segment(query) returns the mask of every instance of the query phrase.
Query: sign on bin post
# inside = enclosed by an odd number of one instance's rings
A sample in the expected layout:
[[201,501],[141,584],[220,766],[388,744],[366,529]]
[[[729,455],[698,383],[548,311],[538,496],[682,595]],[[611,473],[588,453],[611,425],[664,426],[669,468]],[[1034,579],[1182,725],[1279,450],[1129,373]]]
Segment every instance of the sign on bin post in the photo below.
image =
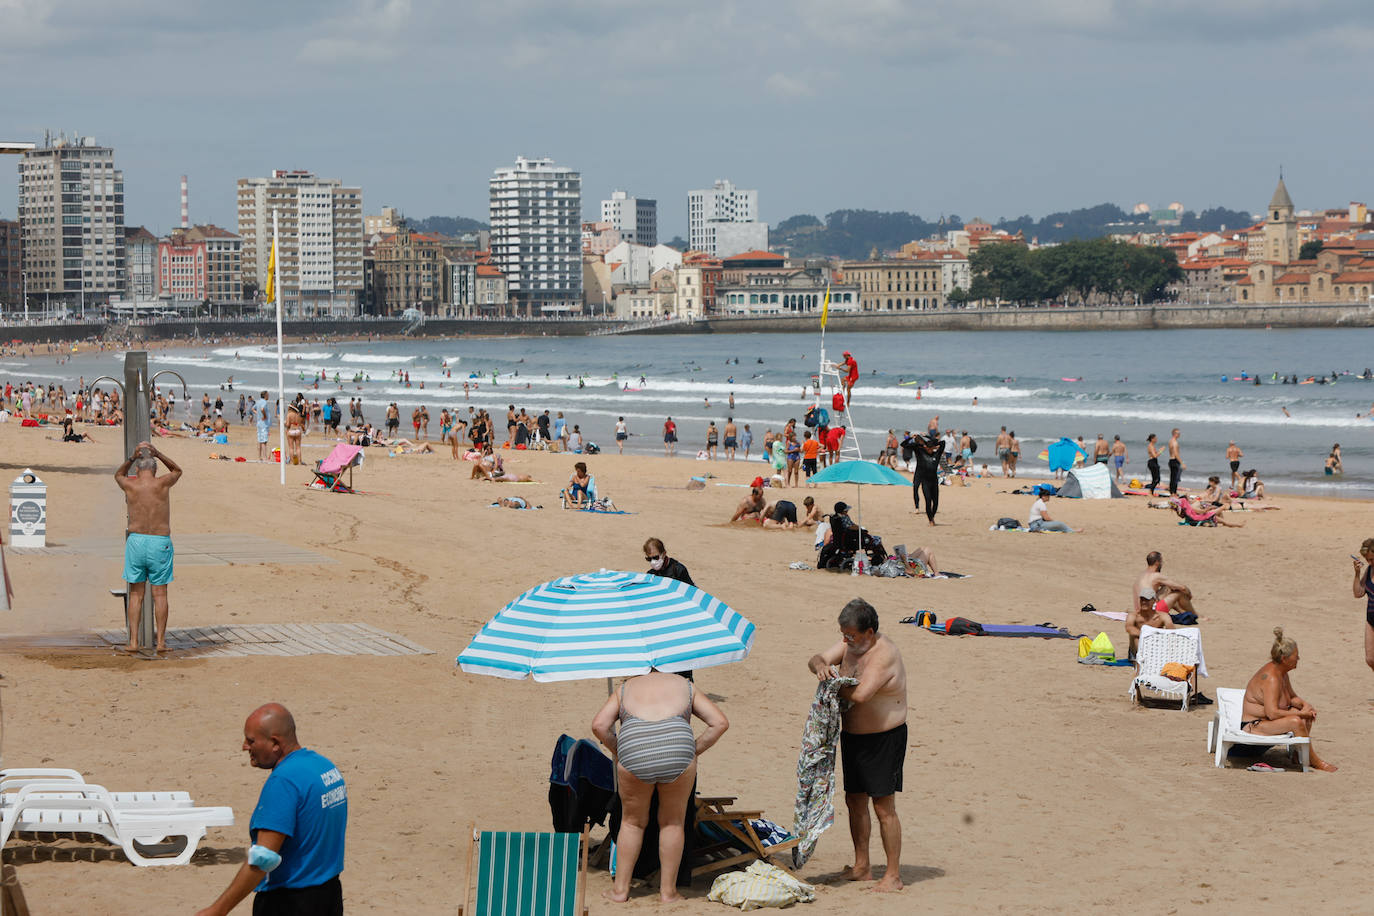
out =
[[30,468],[12,482],[10,489],[11,508],[10,523],[10,546],[21,548],[46,547],[46,507],[47,487]]

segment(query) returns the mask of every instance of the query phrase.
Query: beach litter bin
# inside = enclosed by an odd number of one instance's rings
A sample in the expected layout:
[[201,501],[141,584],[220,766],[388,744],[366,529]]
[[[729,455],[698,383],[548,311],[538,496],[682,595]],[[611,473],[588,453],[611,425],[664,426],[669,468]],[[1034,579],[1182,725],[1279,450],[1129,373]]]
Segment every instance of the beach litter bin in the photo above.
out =
[[10,525],[10,543],[12,547],[46,547],[46,509],[47,487],[30,468],[26,470],[12,482],[10,489],[11,510]]

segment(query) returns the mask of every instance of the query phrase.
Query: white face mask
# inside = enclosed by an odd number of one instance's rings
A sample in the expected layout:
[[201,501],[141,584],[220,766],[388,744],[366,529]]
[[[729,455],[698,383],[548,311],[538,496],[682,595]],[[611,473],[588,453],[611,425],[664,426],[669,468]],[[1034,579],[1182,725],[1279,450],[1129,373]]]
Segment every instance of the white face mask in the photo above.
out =
[[651,562],[651,567],[656,570],[661,570],[666,563],[666,556],[661,555]]

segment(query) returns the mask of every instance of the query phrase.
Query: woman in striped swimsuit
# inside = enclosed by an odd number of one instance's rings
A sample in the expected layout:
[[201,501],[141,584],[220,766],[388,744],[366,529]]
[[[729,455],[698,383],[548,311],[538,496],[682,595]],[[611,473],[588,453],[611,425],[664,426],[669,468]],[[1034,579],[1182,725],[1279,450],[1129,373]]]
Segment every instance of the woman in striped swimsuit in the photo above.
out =
[[[630,882],[643,840],[650,802],[657,788],[659,799],[660,900],[667,903],[680,898],[675,888],[683,850],[685,813],[696,772],[696,757],[715,743],[729,726],[726,717],[707,696],[694,693],[693,684],[679,675],[656,671],[624,681],[618,694],[613,693],[593,720],[592,732],[616,757],[619,792],[622,804],[622,818],[617,840],[617,868],[612,890],[607,893],[608,898],[619,903],[628,899]],[[694,714],[708,726],[700,736],[695,735],[689,721]],[[618,735],[612,728],[618,720],[620,724]]]
[[1366,597],[1367,603],[1364,642],[1367,664],[1374,670],[1374,537],[1363,540],[1359,553],[1365,562],[1363,569],[1359,559],[1354,559],[1353,597]]

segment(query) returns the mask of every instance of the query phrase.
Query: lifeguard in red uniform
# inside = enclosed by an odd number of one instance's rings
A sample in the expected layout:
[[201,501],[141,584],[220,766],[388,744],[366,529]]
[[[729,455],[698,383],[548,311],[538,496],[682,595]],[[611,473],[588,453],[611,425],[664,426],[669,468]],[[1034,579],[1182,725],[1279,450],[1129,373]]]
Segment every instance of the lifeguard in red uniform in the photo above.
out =
[[841,366],[847,369],[847,374],[845,378],[846,396],[846,403],[852,398],[852,388],[857,381],[859,376],[859,371],[857,362],[849,351],[844,351]]

